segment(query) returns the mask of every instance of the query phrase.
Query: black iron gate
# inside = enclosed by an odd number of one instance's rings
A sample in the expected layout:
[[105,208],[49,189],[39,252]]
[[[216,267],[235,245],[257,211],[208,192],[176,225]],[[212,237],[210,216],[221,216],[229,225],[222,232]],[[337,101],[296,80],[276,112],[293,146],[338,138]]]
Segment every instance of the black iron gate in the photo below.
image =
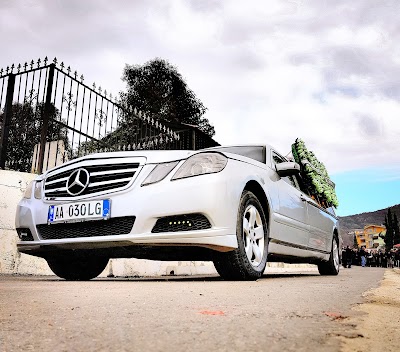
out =
[[86,85],[83,77],[55,59],[50,64],[47,58],[36,62],[32,61],[23,65],[11,66],[0,70],[0,127],[1,131],[0,148],[0,168],[39,173],[64,162],[93,152],[148,149],[196,149],[218,145],[214,140],[192,126],[171,126],[141,112],[121,106],[117,99],[100,87]]

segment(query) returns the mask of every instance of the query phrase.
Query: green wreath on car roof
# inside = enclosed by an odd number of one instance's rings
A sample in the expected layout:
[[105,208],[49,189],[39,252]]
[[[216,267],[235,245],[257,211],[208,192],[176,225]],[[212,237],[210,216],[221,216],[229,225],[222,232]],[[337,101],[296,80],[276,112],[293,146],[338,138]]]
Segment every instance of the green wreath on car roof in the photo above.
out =
[[306,188],[311,196],[328,206],[332,206],[337,207],[339,203],[336,195],[334,183],[330,179],[327,171],[323,163],[318,160],[313,152],[307,149],[304,142],[298,138],[296,140],[292,145],[292,153],[296,162],[301,165],[301,175]]

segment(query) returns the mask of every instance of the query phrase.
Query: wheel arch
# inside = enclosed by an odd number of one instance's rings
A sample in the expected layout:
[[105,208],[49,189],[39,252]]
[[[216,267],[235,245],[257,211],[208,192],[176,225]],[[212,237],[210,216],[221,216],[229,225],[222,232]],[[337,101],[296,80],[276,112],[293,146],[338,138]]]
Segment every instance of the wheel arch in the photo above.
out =
[[268,223],[268,227],[269,227],[271,222],[270,215],[271,215],[269,202],[264,190],[260,184],[256,181],[255,180],[251,180],[246,183],[244,190],[250,191],[251,192],[257,197],[261,204],[266,218]]
[[337,241],[337,242],[339,249],[339,263],[342,264],[341,248],[343,244],[343,242],[340,235],[338,230],[336,226],[333,231],[333,236]]

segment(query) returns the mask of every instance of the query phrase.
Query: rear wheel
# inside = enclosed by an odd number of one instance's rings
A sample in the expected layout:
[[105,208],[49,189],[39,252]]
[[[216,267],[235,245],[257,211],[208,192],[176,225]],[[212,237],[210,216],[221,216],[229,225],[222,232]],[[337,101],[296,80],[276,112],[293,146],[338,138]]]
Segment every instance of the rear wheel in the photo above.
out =
[[222,278],[226,280],[255,280],[261,277],[265,269],[267,260],[268,238],[268,230],[266,218],[261,204],[255,195],[249,191],[244,191],[241,198],[239,207],[236,232],[238,243],[238,248],[233,251],[218,254],[214,261],[215,268]]
[[47,258],[47,262],[51,270],[58,276],[67,280],[72,281],[83,281],[92,279],[96,277],[104,270],[107,265],[109,259],[104,257],[100,257],[77,255],[69,255],[71,256],[66,256]]
[[320,274],[323,275],[338,275],[339,271],[340,264],[339,249],[338,240],[336,235],[334,235],[332,241],[332,247],[329,259],[327,262],[322,262],[318,264],[318,269]]

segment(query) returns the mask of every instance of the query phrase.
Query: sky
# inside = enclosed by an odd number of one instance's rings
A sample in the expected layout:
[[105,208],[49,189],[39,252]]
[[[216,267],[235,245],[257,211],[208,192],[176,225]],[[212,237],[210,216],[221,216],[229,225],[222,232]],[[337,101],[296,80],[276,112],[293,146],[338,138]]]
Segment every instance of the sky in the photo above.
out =
[[115,94],[126,89],[121,77],[125,64],[142,64],[157,57],[164,58],[177,68],[190,88],[208,109],[205,115],[216,128],[215,140],[222,145],[253,144],[271,144],[286,156],[295,139],[300,137],[325,165],[335,183],[340,204],[337,213],[342,216],[380,209],[400,203],[400,1],[396,0],[287,0],[252,1],[186,0],[0,0],[0,68],[46,57],[58,59],[85,76],[85,83],[95,82]]

